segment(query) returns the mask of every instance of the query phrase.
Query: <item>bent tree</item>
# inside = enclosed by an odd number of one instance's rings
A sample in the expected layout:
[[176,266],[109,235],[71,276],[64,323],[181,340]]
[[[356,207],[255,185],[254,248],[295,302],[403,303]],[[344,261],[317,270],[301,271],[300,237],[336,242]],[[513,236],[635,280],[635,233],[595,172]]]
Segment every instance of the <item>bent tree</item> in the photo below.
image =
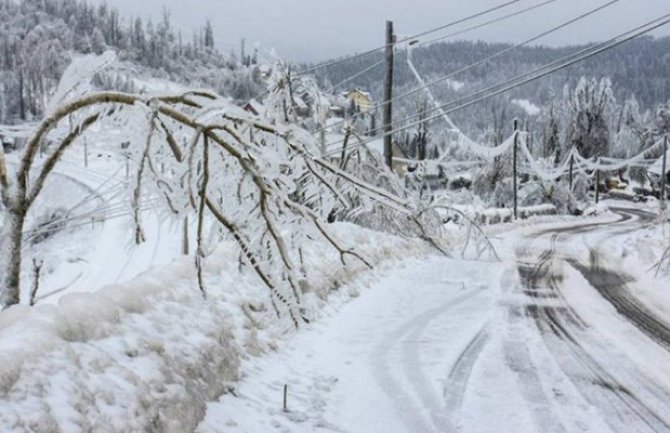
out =
[[[139,131],[129,150],[136,167],[127,196],[132,205],[135,242],[142,243],[145,238],[142,220],[142,202],[147,194],[160,197],[160,206],[176,219],[195,214],[197,222],[197,248],[194,259],[200,290],[207,296],[203,269],[207,256],[206,238],[219,234],[229,237],[237,243],[243,262],[252,269],[268,289],[272,305],[277,315],[288,315],[297,327],[305,320],[302,301],[305,284],[301,245],[318,236],[327,242],[343,264],[348,260],[357,260],[369,266],[365,258],[341,243],[331,234],[327,222],[329,214],[355,215],[382,207],[404,217],[420,228],[417,232],[443,252],[439,220],[434,213],[424,211],[406,198],[365,181],[342,166],[322,157],[313,137],[306,131],[295,126],[267,124],[254,119],[216,94],[205,91],[191,91],[184,94],[152,97],[116,92],[93,93],[64,104],[43,120],[25,147],[18,167],[12,174],[7,170],[4,155],[0,152],[0,184],[5,212],[2,236],[0,299],[4,308],[19,303],[20,299],[23,230],[28,212],[66,151],[95,124],[100,131],[132,125],[133,131]],[[45,162],[36,165],[36,155],[41,144],[67,122],[70,131],[48,148]]]

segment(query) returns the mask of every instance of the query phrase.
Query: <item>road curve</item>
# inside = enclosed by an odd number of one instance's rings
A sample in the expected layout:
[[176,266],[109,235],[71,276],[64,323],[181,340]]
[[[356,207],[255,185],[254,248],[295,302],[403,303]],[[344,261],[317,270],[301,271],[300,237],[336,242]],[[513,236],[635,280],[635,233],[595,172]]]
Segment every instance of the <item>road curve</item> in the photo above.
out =
[[[609,223],[598,223],[544,230],[534,234],[530,239],[535,240],[549,236],[549,247],[535,258],[526,245],[518,249],[518,270],[522,285],[522,290],[527,299],[524,306],[524,315],[535,324],[549,351],[561,369],[580,391],[585,400],[599,411],[606,422],[613,431],[628,432],[670,432],[670,404],[670,393],[636,372],[627,372],[627,377],[636,376],[635,391],[621,382],[611,360],[599,357],[589,347],[598,345],[584,320],[574,310],[566,299],[561,289],[563,278],[560,266],[554,266],[563,259],[580,272],[605,300],[613,304],[623,320],[628,320],[665,348],[670,350],[670,328],[646,308],[629,291],[627,285],[632,277],[608,268],[600,258],[597,249],[591,248],[591,260],[586,264],[564,253],[556,244],[560,241],[599,228],[606,228],[608,235],[620,235],[633,231],[650,222],[654,216],[643,211],[617,208],[612,210],[620,216],[617,221]],[[660,401],[646,402],[648,396],[657,396]],[[659,411],[657,407],[664,407],[663,412]],[[644,399],[636,394],[644,394]]]

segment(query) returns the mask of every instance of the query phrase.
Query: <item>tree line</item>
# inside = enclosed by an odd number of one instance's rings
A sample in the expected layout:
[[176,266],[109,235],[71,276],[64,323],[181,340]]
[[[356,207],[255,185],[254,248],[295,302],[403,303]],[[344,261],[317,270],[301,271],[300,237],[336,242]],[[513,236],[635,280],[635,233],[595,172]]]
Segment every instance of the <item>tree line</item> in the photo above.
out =
[[[92,53],[99,54],[109,49],[118,50],[120,59],[142,67],[149,75],[195,86],[208,87],[237,99],[243,99],[262,88],[262,81],[257,66],[249,62],[248,66],[241,65],[233,55],[225,55],[216,48],[214,31],[210,21],[187,38],[172,26],[169,12],[165,9],[159,21],[120,17],[119,11],[103,3],[94,7],[83,0],[0,0],[0,69],[0,123],[15,123],[41,117],[45,104],[73,56]],[[129,86],[130,77],[106,77],[107,87]]]

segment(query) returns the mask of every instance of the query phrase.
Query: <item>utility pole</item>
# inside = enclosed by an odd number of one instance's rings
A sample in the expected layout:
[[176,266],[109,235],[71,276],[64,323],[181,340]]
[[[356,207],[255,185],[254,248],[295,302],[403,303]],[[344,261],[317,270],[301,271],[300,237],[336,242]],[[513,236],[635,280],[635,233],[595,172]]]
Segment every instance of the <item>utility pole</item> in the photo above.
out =
[[84,137],[84,162],[85,168],[88,168],[88,145],[86,137]]
[[667,173],[667,163],[668,141],[668,136],[667,133],[664,137],[663,155],[662,164],[662,168],[661,179],[662,177],[660,195],[661,211],[665,210],[666,191]]
[[386,21],[386,50],[385,54],[386,66],[386,72],[384,84],[384,102],[383,113],[384,135],[384,155],[386,164],[392,171],[393,159],[393,152],[392,145],[393,139],[392,135],[393,127],[392,121],[393,109],[392,101],[393,95],[394,57],[394,47],[395,41],[394,30],[392,21]]
[[188,216],[186,216],[183,221],[182,245],[182,254],[186,256],[190,254],[189,235],[189,225]]
[[600,183],[600,170],[596,168],[595,177],[595,203],[598,204],[599,202],[599,197],[600,193],[599,189]]
[[517,186],[518,182],[517,177],[517,161],[518,139],[519,134],[518,127],[518,120],[514,119],[514,136],[513,159],[513,211],[515,221],[518,217],[518,195]]
[[570,159],[569,178],[569,189],[571,193],[573,189],[573,180],[574,158],[574,154],[571,154]]

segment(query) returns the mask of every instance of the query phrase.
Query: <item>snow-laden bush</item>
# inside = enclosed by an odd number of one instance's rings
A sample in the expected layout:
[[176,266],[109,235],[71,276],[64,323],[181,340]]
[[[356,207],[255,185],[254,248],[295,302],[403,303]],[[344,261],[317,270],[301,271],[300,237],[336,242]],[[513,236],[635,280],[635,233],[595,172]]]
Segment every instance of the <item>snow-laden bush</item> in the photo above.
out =
[[[362,226],[400,236],[411,236],[423,238],[440,238],[442,230],[442,225],[436,212],[427,212],[418,219],[416,214],[409,214],[385,205],[381,202],[366,204],[358,197],[350,195],[349,199],[357,206],[348,209],[336,207],[333,216],[338,219],[350,221]],[[353,175],[357,175],[366,182],[392,194],[402,197],[410,203],[417,209],[422,209],[430,206],[429,197],[422,197],[421,192],[416,189],[416,185],[409,185],[395,174],[386,168],[383,156],[374,150],[370,150],[365,146],[361,146],[349,153],[341,163],[342,169]]]
[[[246,358],[275,350],[293,326],[288,316],[278,321],[267,300],[267,289],[248,267],[239,268],[235,241],[225,241],[208,255],[202,274],[209,288],[207,301],[198,292],[196,273],[190,258],[184,257],[165,267],[154,269],[127,283],[106,287],[96,292],[66,295],[55,305],[39,304],[35,307],[15,306],[0,313],[0,431],[18,433],[48,432],[53,433],[111,433],[144,432],[179,433],[193,431],[204,415],[208,402],[217,400],[223,393],[233,392],[240,374],[239,365]],[[302,245],[307,285],[311,288],[304,296],[305,313],[311,320],[321,316],[326,305],[357,295],[365,284],[350,284],[368,268],[364,263],[353,260],[341,267],[337,255],[324,253],[331,247],[325,239],[316,237]],[[374,265],[427,253],[428,247],[424,242],[394,237],[338,222],[331,227],[332,236],[340,240],[350,242]]]

